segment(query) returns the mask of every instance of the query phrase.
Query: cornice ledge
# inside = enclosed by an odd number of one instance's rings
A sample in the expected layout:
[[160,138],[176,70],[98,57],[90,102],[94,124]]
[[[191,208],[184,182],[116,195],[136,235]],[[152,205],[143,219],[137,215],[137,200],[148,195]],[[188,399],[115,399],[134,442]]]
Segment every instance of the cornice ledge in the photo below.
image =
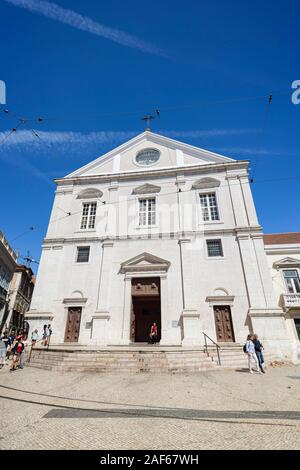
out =
[[103,241],[103,237],[77,237],[75,238],[51,239],[45,239],[43,242],[42,247],[46,245],[47,250],[48,249],[48,245],[53,245],[71,243],[90,242],[92,242]]
[[77,176],[66,178],[56,179],[55,182],[58,187],[68,186],[71,184],[81,184],[115,180],[116,178],[121,179],[133,179],[141,176],[153,177],[151,176],[161,175],[182,174],[191,173],[196,171],[199,173],[204,173],[213,169],[215,171],[225,171],[227,168],[234,169],[248,168],[249,161],[234,161],[232,162],[227,162],[217,163],[213,162],[205,164],[199,164],[176,167],[168,167],[134,171],[129,172],[100,174],[98,175],[93,175]]
[[79,298],[64,298],[62,302],[65,304],[79,304],[86,303],[88,299],[87,298],[83,298],[77,297]]
[[199,319],[200,317],[200,313],[196,310],[190,309],[186,309],[184,310],[183,310],[181,315],[183,319],[186,318],[195,318]]
[[270,308],[261,309],[257,308],[250,308],[248,312],[249,317],[253,318],[271,317],[284,317],[284,311],[281,309],[276,307],[272,309]]
[[92,320],[103,319],[110,320],[111,315],[110,315],[109,311],[103,310],[97,310],[99,311],[95,311],[95,312],[92,316]]
[[255,234],[250,234],[251,238],[254,239],[262,239],[263,241],[263,233],[253,233]]
[[233,303],[234,301],[235,296],[226,295],[222,296],[217,296],[218,295],[214,296],[207,296],[205,300],[207,302],[211,302],[209,303],[216,302],[228,302]]
[[30,310],[24,314],[25,318],[34,320],[35,319],[40,319],[53,321],[54,315],[52,312],[48,312],[35,310],[33,309],[34,310]]

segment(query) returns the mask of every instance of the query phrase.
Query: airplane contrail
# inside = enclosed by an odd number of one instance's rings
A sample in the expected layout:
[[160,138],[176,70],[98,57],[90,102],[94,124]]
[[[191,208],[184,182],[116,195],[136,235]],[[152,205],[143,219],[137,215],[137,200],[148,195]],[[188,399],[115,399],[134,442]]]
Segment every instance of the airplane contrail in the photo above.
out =
[[37,13],[52,19],[66,24],[74,28],[108,39],[121,45],[133,48],[145,52],[164,57],[168,57],[165,52],[149,42],[115,28],[108,27],[97,22],[72,10],[63,8],[55,3],[43,0],[3,0],[10,4],[27,10],[31,12]]

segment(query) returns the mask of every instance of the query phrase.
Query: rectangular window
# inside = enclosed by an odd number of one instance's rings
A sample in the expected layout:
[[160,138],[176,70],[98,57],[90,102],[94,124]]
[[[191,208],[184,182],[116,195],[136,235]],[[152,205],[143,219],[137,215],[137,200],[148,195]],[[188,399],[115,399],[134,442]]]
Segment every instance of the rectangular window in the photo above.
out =
[[209,193],[205,194],[201,194],[199,195],[200,199],[200,203],[202,212],[202,220],[205,221],[214,221],[219,220],[219,213],[217,205],[216,194],[214,193]]
[[88,246],[79,246],[81,247],[77,247],[77,255],[76,262],[79,263],[84,263],[89,261],[90,247]]
[[222,257],[223,255],[222,243],[220,239],[215,239],[213,240],[208,240],[206,241],[207,245],[207,250],[209,258],[210,257]]
[[299,276],[297,270],[284,270],[284,277],[286,284],[288,292],[289,293],[300,293],[300,285]]
[[155,225],[156,221],[156,199],[154,198],[146,198],[144,199],[139,199],[139,225],[142,226],[148,226]]
[[97,203],[83,203],[82,217],[81,222],[81,229],[91,229],[95,228],[96,211]]

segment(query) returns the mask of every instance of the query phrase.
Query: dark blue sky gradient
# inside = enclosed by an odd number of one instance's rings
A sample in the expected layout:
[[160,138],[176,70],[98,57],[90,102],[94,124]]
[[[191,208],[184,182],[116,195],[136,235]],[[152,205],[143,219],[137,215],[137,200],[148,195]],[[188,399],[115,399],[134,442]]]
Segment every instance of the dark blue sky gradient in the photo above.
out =
[[[177,139],[239,159],[251,159],[254,177],[253,192],[260,222],[265,232],[300,231],[299,202],[300,168],[299,133],[300,106],[291,103],[291,82],[300,78],[299,61],[299,30],[300,4],[296,1],[179,1],[175,0],[143,2],[137,0],[96,2],[92,0],[56,0],[61,7],[71,9],[102,24],[129,33],[162,49],[168,58],[127,47],[9,4],[4,0],[0,0],[0,30],[1,58],[0,77],[7,85],[7,108],[27,117],[43,116],[51,119],[31,125],[39,132],[78,132],[84,134],[95,132],[139,132],[143,130],[142,115],[161,107],[161,118],[153,124],[153,130],[164,133],[230,129],[236,131],[222,135],[191,136]],[[0,145],[1,194],[3,199],[0,227],[16,249],[23,253],[28,250],[38,259],[53,200],[54,188],[51,179],[65,175],[124,141],[118,133],[102,141],[90,141],[82,144],[41,142],[32,133],[32,144]],[[0,132],[8,130],[18,122],[14,116],[0,113]],[[30,225],[42,228],[19,237]],[[267,96],[273,92],[273,101],[269,107]]]

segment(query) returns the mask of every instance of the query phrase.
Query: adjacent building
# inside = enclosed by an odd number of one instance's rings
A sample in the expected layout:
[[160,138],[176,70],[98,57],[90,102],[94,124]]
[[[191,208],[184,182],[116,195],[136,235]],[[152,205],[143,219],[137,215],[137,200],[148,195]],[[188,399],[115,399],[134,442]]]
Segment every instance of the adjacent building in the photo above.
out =
[[203,332],[219,343],[243,343],[248,333],[255,331],[277,355],[290,355],[291,343],[285,319],[285,313],[279,305],[270,274],[262,230],[257,218],[248,178],[249,161],[239,161],[164,137],[147,130],[129,141],[56,182],[57,188],[46,237],[43,243],[41,259],[30,311],[25,315],[31,327],[41,329],[44,324],[52,323],[52,344],[113,345],[126,345],[147,341],[152,322],[157,322],[161,345],[196,346],[203,344]]
[[23,265],[17,265],[9,287],[9,301],[8,308],[9,312],[4,325],[9,329],[23,329],[28,330],[28,325],[25,319],[25,315],[29,310],[34,287],[35,278],[33,272],[29,266]]
[[9,313],[9,286],[14,272],[17,265],[17,259],[18,255],[11,247],[5,238],[2,232],[0,232],[0,331],[2,331]]
[[268,234],[264,235],[264,242],[275,293],[277,303],[283,310],[292,351],[292,358],[294,362],[300,362],[300,232],[295,233],[290,233]]

